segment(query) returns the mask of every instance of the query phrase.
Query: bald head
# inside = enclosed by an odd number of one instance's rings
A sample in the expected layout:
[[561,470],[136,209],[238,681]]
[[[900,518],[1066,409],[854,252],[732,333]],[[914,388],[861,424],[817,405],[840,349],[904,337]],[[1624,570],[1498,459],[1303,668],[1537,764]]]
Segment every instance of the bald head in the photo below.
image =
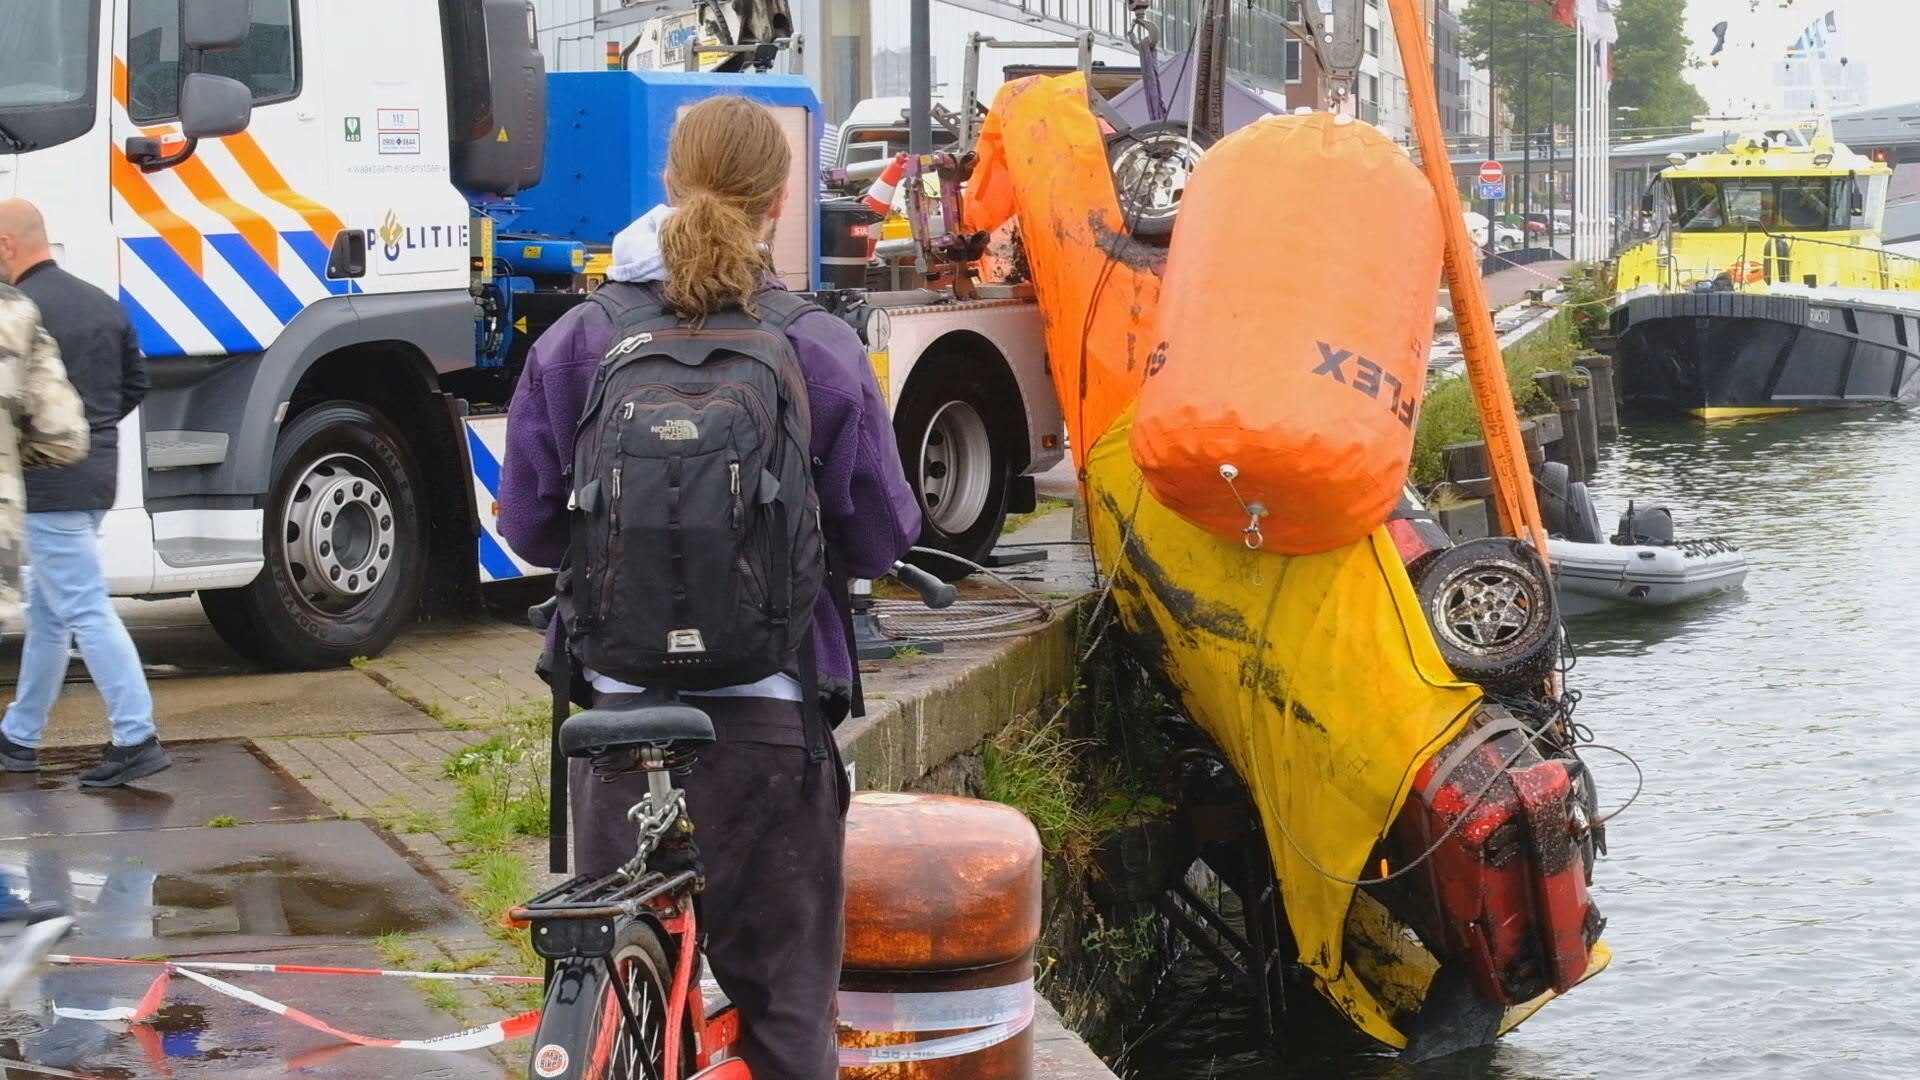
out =
[[22,272],[52,258],[43,217],[37,207],[23,199],[0,200],[0,279],[13,284]]

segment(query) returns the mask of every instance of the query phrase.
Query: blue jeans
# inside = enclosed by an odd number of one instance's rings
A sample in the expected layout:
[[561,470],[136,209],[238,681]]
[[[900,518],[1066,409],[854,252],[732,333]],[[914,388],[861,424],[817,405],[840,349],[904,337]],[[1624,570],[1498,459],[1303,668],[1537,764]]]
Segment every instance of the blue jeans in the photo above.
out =
[[65,679],[72,645],[76,638],[90,676],[107,704],[114,745],[134,746],[155,735],[152,701],[135,645],[111,603],[99,557],[97,532],[105,511],[62,511],[26,514],[26,550],[29,569],[26,593],[26,630],[15,700],[6,710],[0,733],[21,746],[37,748]]

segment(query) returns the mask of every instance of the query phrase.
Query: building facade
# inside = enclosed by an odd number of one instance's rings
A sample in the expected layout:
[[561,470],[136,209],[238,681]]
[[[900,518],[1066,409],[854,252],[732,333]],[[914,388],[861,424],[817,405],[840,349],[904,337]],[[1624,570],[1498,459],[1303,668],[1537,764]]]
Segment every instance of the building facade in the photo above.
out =
[[[985,54],[980,65],[980,93],[988,98],[998,86],[1006,63],[1071,65],[1077,53],[1067,40],[1086,29],[1094,32],[1094,62],[1123,68],[1138,62],[1123,36],[1131,16],[1127,0],[932,0],[932,96],[951,107],[959,102],[968,35],[976,33],[1005,40],[1062,39],[1062,49]],[[802,71],[818,89],[831,120],[841,120],[861,99],[906,96],[909,90],[909,4],[902,0],[789,0],[803,46],[798,56],[782,58],[780,70]],[[1302,0],[1232,0],[1228,68],[1289,108],[1319,108],[1327,101],[1328,85],[1302,21]],[[539,39],[551,71],[597,70],[606,67],[609,44],[624,48],[645,20],[692,10],[692,0],[535,0]],[[1390,10],[1384,0],[1364,0],[1365,54],[1353,91],[1353,110],[1401,142],[1412,142],[1411,108]],[[1471,79],[1458,54],[1459,20],[1452,9],[1463,0],[1421,0],[1424,33],[1432,35],[1443,125],[1451,137],[1471,133]],[[1153,0],[1163,53],[1188,47],[1206,0]]]

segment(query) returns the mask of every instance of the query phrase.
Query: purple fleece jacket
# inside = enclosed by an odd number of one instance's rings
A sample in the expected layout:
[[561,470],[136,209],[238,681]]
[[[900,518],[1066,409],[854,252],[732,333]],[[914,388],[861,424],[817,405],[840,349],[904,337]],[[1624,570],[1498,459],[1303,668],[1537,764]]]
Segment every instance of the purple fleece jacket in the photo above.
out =
[[[905,479],[888,413],[859,337],[846,323],[822,311],[801,316],[788,330],[806,379],[812,418],[811,450],[826,542],[836,572],[855,579],[883,576],[917,539],[922,525],[918,504]],[[585,302],[572,309],[543,334],[531,350],[509,413],[507,445],[500,492],[500,532],[523,560],[552,568],[564,562],[569,542],[568,510],[575,431],[597,368],[614,329],[600,305]],[[824,589],[816,604],[814,627],[820,675],[825,679],[851,679],[854,661],[840,614]],[[558,619],[549,630],[548,649],[557,646]]]

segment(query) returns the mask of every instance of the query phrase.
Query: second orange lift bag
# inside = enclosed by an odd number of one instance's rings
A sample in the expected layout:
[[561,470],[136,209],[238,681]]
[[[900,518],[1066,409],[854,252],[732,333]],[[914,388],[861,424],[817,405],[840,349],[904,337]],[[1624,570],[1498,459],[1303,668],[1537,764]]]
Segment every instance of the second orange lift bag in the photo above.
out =
[[1433,189],[1406,153],[1371,125],[1324,113],[1266,118],[1230,135],[1206,152],[1184,194],[1163,284],[1157,322],[1162,345],[1149,363],[1130,446],[1156,499],[1204,529],[1281,554],[1309,554],[1352,544],[1386,521],[1404,488],[1432,337],[1444,242]]

